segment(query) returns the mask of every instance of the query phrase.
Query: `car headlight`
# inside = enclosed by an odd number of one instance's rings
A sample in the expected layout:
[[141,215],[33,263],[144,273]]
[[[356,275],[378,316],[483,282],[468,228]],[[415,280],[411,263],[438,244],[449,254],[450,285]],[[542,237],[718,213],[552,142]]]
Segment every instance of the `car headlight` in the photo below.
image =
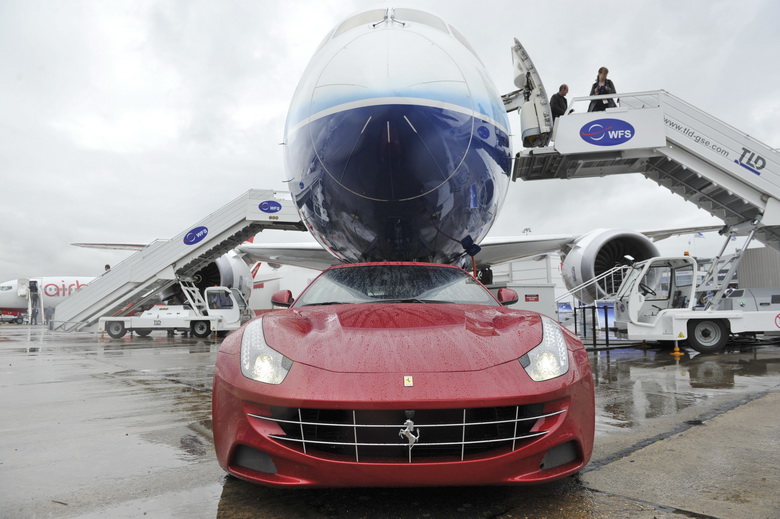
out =
[[543,336],[541,343],[518,360],[532,379],[537,382],[549,380],[565,374],[569,370],[568,350],[563,332],[558,323],[547,317],[542,316]]
[[273,349],[265,342],[263,330],[263,319],[261,318],[249,323],[244,331],[241,346],[241,369],[244,376],[253,380],[269,384],[280,384],[286,377],[292,365],[293,361]]

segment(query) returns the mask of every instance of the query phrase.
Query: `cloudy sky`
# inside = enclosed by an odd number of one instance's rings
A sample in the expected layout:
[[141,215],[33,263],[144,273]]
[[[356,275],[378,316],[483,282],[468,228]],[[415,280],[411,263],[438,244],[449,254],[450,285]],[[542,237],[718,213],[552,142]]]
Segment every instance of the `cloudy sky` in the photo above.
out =
[[[178,233],[251,188],[284,189],[281,143],[286,111],[300,75],[325,33],[341,19],[366,8],[384,5],[354,1],[81,1],[1,0],[0,11],[0,280],[40,275],[96,275],[128,254],[71,247],[72,242],[146,243]],[[780,50],[780,3],[773,0],[587,2],[564,0],[547,3],[524,1],[419,0],[392,4],[428,10],[446,19],[470,40],[501,92],[513,90],[510,48],[516,36],[528,50],[550,94],[563,82],[570,84],[569,98],[587,95],[599,66],[606,65],[619,92],[666,90],[773,147],[780,147],[780,68],[775,63]],[[597,226],[648,229],[720,224],[707,213],[640,176],[627,177],[514,184],[492,235],[514,235],[527,226],[535,234],[584,232]],[[271,242],[304,240],[304,234],[278,233],[261,238]],[[696,246],[718,248],[720,241],[713,237],[696,241]],[[681,253],[686,239],[667,245],[670,253]],[[515,129],[519,122],[514,114],[510,118]]]

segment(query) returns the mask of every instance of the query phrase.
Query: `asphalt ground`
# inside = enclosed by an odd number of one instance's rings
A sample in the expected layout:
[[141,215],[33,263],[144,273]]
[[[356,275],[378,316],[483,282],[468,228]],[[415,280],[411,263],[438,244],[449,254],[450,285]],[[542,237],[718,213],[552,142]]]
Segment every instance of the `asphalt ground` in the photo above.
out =
[[671,517],[780,518],[780,346],[744,346],[706,357],[689,351],[679,361],[666,350],[629,348],[590,352],[596,389],[597,421],[595,452],[590,464],[579,475],[541,486],[442,488],[277,490],[256,486],[225,475],[213,454],[210,415],[211,381],[219,340],[161,335],[116,340],[89,333],[51,333],[43,327],[1,324],[0,335],[0,518],[86,517],[267,518],[545,518],[667,518]]

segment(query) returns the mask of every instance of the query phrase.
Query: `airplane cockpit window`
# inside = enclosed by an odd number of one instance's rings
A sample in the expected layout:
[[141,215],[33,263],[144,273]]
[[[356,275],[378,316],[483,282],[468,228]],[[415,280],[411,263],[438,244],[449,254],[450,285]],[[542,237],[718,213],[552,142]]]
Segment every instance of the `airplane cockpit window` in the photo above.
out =
[[383,21],[385,17],[386,11],[385,9],[374,9],[361,13],[357,14],[341,23],[334,32],[332,36],[334,38],[354,28],[366,25],[373,24]]
[[396,8],[394,11],[394,19],[398,21],[405,22],[419,23],[428,26],[446,33],[448,33],[447,25],[440,19],[434,15],[419,10],[402,8]]
[[[459,42],[465,46],[473,55],[479,59],[479,57],[468,41],[466,39],[459,31],[452,26],[450,26],[451,32]],[[481,63],[481,58],[480,61]]]
[[0,287],[0,291],[7,291],[12,290],[13,287],[9,285],[3,285],[1,286]]

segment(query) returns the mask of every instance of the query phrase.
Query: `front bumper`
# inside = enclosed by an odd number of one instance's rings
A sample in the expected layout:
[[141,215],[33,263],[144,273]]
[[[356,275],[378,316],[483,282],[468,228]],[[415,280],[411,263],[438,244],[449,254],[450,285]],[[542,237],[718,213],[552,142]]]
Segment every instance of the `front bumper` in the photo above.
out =
[[[276,387],[252,381],[241,375],[236,356],[220,352],[214,379],[213,408],[214,438],[218,461],[225,470],[238,477],[270,486],[436,486],[540,483],[564,477],[580,470],[591,458],[594,430],[593,383],[585,350],[573,352],[568,374],[542,383],[532,382],[517,363],[509,363],[479,372],[413,374],[414,386],[403,386],[404,374],[370,373],[359,374],[331,373],[296,363],[283,383]],[[412,411],[413,429],[404,422]]]

